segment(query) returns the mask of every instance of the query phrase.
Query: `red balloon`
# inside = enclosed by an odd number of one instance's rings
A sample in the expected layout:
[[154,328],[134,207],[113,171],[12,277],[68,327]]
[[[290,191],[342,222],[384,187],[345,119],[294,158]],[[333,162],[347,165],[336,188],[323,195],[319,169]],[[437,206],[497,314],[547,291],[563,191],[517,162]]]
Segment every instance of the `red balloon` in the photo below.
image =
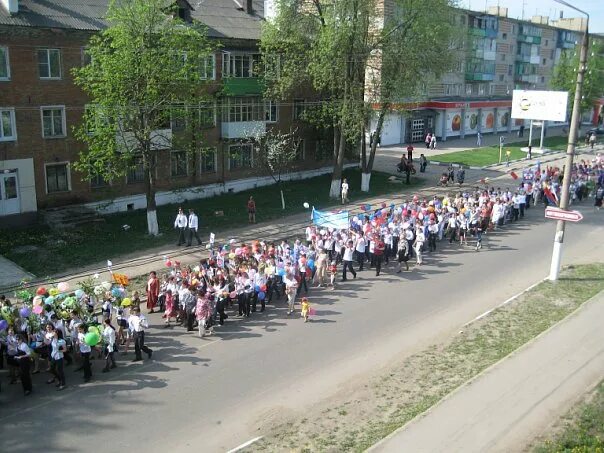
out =
[[385,202],[382,202],[381,205],[382,208],[386,208],[386,206],[387,206]]
[[42,295],[46,294],[47,292],[46,288],[42,287],[39,287],[36,292],[36,294],[41,296]]
[[165,262],[166,267],[170,267],[172,266],[172,262],[168,260]]

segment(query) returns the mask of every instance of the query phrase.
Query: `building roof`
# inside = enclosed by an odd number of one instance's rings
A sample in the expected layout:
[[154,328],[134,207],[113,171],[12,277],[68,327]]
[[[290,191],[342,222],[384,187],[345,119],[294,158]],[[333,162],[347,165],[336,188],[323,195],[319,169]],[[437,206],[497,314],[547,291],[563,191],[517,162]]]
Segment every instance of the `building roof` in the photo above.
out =
[[[58,28],[91,31],[98,31],[106,28],[107,24],[105,18],[109,0],[19,0],[19,12],[11,15],[0,5],[0,25],[42,28]],[[253,14],[246,13],[244,9],[246,0],[189,0],[192,9],[191,17],[205,24],[208,28],[209,37],[222,38],[231,38],[249,40],[259,40],[260,32],[264,11],[264,0],[253,0]]]

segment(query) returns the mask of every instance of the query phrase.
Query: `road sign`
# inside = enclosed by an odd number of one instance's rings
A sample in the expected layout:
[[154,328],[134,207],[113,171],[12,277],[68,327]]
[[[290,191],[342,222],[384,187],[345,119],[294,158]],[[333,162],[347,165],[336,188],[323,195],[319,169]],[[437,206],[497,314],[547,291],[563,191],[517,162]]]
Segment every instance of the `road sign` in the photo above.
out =
[[568,211],[553,207],[547,207],[545,211],[545,217],[549,219],[560,220],[574,222],[578,222],[582,220],[584,216],[580,212],[576,211]]

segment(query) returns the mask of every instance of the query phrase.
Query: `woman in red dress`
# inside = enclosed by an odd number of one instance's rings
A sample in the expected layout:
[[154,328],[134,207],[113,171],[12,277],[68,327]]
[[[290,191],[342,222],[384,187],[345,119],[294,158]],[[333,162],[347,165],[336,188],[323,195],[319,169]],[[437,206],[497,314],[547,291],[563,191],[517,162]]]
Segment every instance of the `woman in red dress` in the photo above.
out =
[[149,309],[149,313],[154,313],[153,309],[157,303],[159,294],[159,281],[157,278],[156,272],[151,272],[149,278],[147,286],[147,309]]

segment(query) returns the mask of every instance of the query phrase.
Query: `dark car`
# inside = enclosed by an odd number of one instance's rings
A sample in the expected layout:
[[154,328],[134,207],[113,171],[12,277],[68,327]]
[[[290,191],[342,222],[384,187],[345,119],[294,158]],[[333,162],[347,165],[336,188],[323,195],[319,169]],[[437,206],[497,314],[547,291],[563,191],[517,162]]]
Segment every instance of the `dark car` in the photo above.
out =
[[592,134],[594,134],[597,136],[604,135],[604,127],[599,127],[590,129],[586,132],[586,136],[588,137]]

